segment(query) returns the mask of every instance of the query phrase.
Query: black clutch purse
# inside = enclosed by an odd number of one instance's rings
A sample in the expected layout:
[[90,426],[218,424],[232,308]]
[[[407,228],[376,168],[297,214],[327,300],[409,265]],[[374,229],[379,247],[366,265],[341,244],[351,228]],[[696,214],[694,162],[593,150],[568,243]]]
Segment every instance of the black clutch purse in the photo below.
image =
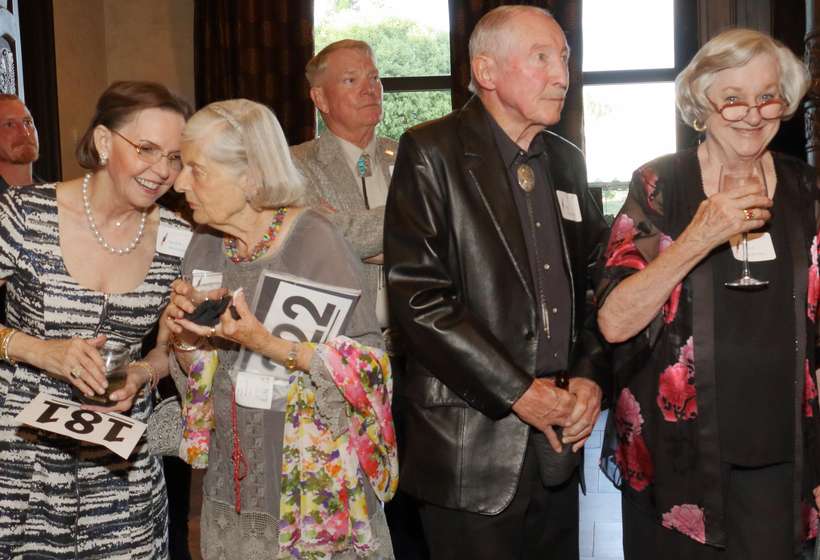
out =
[[557,453],[550,445],[543,433],[533,429],[530,436],[532,447],[536,457],[540,476],[543,485],[549,487],[559,485],[567,481],[578,467],[582,450],[576,453],[572,452],[572,444],[563,444],[561,453]]

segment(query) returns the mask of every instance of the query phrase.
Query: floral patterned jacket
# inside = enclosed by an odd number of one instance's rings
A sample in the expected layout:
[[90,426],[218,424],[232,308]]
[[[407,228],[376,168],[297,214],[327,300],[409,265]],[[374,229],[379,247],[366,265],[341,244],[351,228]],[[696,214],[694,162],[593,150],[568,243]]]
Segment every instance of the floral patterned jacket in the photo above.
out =
[[[723,511],[714,354],[715,345],[719,343],[714,326],[714,294],[712,265],[708,259],[701,262],[672,292],[659,314],[640,334],[613,348],[615,374],[614,413],[610,414],[600,466],[626,497],[657,516],[660,523],[699,542],[721,547],[726,545]],[[795,371],[795,482],[794,491],[795,547],[816,534],[818,514],[810,492],[818,482],[818,402],[814,376],[817,330],[816,319],[820,280],[818,273],[818,194],[814,170],[795,158],[774,153],[778,195],[785,198],[794,284],[791,304],[794,308],[797,359]],[[620,281],[639,271],[669,246],[690,222],[703,195],[696,149],[662,157],[636,170],[627,199],[612,226],[608,247],[598,267],[596,296],[599,307]]]

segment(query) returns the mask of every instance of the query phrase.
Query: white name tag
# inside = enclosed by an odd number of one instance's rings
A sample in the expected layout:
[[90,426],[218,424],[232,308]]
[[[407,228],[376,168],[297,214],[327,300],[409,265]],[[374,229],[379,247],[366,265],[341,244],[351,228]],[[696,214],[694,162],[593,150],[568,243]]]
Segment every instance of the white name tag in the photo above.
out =
[[238,405],[250,408],[270,410],[275,403],[274,410],[284,410],[285,402],[289,388],[288,380],[284,380],[268,375],[255,373],[247,371],[240,371],[237,376],[235,387],[235,398]]
[[560,208],[562,217],[567,220],[575,222],[582,222],[582,217],[581,212],[577,196],[573,193],[570,193],[556,189],[556,193]]
[[[758,262],[776,260],[776,255],[772,239],[770,233],[766,232],[764,233],[752,233],[748,234],[748,248],[749,254],[747,259],[751,262]],[[743,260],[743,254],[742,235],[737,235],[732,237],[731,242],[732,251],[735,259],[741,261]]]
[[103,446],[125,459],[129,457],[146,428],[146,424],[117,413],[105,413],[82,409],[78,403],[56,397],[40,392],[15,418],[19,422],[37,428],[66,436],[70,438]]
[[391,164],[388,166],[389,172],[389,176],[392,177],[395,165]]
[[193,235],[193,231],[172,227],[161,223],[157,233],[156,250],[160,253],[178,257],[183,257],[191,240]]
[[221,288],[222,287],[223,273],[196,269],[194,269],[191,274],[192,278],[192,286],[197,290],[201,292],[205,292]]

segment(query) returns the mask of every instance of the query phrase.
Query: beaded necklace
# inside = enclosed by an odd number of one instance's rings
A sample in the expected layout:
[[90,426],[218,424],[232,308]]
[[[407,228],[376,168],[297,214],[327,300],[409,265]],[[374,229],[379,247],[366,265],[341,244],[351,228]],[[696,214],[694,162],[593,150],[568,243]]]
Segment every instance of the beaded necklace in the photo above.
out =
[[226,235],[223,237],[224,251],[233,263],[237,264],[243,262],[252,262],[265,254],[276,239],[282,225],[284,218],[288,211],[288,207],[281,207],[276,210],[273,219],[268,229],[261,239],[254,248],[250,256],[246,257],[239,256],[237,246],[237,242],[236,238]]

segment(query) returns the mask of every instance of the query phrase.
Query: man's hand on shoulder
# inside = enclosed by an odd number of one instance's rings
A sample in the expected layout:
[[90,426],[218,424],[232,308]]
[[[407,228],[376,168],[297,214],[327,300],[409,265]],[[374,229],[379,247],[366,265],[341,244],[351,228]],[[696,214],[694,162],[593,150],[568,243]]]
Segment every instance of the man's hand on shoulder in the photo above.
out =
[[574,406],[562,435],[562,442],[566,444],[573,444],[573,451],[580,449],[588,438],[594,426],[600,411],[602,392],[599,386],[593,380],[577,377],[579,378],[570,378],[569,392],[576,397]]
[[534,380],[531,386],[513,405],[512,409],[521,420],[543,432],[553,449],[560,454],[561,444],[552,426],[565,426],[575,406],[576,397],[571,392],[557,388],[553,380],[546,378],[539,378]]

